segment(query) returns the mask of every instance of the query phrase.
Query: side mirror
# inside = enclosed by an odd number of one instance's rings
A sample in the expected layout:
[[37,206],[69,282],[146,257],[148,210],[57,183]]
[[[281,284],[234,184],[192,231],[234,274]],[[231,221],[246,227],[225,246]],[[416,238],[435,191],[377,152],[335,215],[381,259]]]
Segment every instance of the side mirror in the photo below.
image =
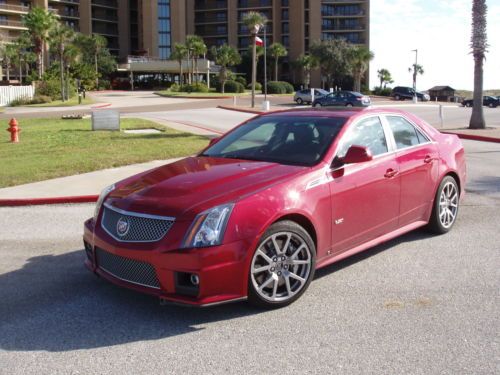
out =
[[209,144],[209,146],[211,146],[218,142],[221,138],[222,137],[217,137],[210,139]]
[[365,162],[370,161],[373,159],[372,153],[370,151],[367,147],[355,145],[352,145],[348,150],[342,161],[345,164],[352,164]]

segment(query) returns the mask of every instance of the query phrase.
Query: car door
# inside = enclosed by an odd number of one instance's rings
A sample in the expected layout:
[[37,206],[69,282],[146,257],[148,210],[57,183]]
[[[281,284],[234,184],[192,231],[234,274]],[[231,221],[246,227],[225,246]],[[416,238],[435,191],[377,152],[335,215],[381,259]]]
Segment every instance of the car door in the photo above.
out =
[[[334,253],[342,252],[392,231],[397,227],[399,210],[400,183],[398,173],[398,166],[387,139],[387,135],[379,116],[371,116],[359,120],[351,125],[340,141],[332,167],[332,178],[330,182],[332,213],[332,248]],[[366,146],[374,156],[373,160],[363,163],[337,166],[338,161],[343,157],[351,145]]]
[[387,123],[390,130],[396,153],[396,160],[398,165],[401,185],[401,190],[399,228],[411,223],[419,221],[426,221],[431,210],[434,197],[434,189],[438,175],[438,152],[437,145],[429,140],[431,139],[417,126],[404,117],[397,115],[388,115],[383,118]]

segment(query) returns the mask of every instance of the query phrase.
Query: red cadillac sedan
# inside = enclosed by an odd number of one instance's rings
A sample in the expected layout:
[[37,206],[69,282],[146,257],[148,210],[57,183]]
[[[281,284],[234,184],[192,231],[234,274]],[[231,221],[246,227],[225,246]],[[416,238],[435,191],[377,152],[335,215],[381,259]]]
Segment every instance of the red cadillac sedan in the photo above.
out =
[[309,109],[271,113],[250,119],[218,139],[197,155],[130,177],[105,189],[98,200],[94,217],[84,223],[85,264],[91,271],[115,284],[174,302],[202,306],[246,299],[257,305],[270,308],[284,306],[293,302],[305,292],[317,269],[423,226],[435,233],[447,233],[456,220],[466,178],[464,150],[458,137],[441,133],[410,113],[393,110],[321,110]]

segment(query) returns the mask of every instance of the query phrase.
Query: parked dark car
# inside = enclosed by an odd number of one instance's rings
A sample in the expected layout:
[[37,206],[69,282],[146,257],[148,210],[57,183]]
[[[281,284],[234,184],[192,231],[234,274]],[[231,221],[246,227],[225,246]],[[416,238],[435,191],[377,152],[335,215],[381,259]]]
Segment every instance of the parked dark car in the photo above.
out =
[[338,91],[329,94],[325,96],[315,99],[313,103],[313,107],[337,106],[354,107],[366,107],[371,105],[371,101],[369,97],[362,94],[358,92],[348,91]]
[[[500,100],[498,97],[490,96],[483,96],[483,106],[487,106],[491,108],[495,108],[500,104]],[[472,107],[473,103],[473,99],[466,99],[462,101],[462,106],[467,107]]]
[[[415,91],[413,88],[409,87],[398,86],[393,88],[391,95],[395,100],[403,100],[408,99],[412,100],[415,95]],[[429,101],[431,97],[427,94],[417,91],[416,90],[416,95],[419,101]]]

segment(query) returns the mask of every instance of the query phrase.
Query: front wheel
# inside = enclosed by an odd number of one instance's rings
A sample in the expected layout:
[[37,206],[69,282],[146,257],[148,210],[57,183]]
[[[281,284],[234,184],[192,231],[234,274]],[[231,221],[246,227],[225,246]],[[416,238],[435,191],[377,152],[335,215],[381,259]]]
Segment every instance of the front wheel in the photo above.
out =
[[298,105],[302,105],[303,103],[303,99],[302,98],[298,98],[297,97],[296,102]]
[[314,102],[313,107],[318,108],[322,107],[322,104],[318,102],[319,103],[315,103]]
[[346,107],[352,107],[354,106],[350,103],[348,103],[347,102]]
[[431,232],[438,234],[443,234],[450,231],[456,220],[459,207],[459,189],[456,180],[450,176],[446,176],[441,182],[438,188],[434,201],[433,209],[430,220],[427,227]]
[[248,286],[248,297],[251,304],[266,308],[279,308],[290,304],[299,298],[308,287],[314,275],[316,255],[315,245],[310,236],[301,226],[291,221],[283,221],[272,224],[262,237],[253,256],[250,267]]

